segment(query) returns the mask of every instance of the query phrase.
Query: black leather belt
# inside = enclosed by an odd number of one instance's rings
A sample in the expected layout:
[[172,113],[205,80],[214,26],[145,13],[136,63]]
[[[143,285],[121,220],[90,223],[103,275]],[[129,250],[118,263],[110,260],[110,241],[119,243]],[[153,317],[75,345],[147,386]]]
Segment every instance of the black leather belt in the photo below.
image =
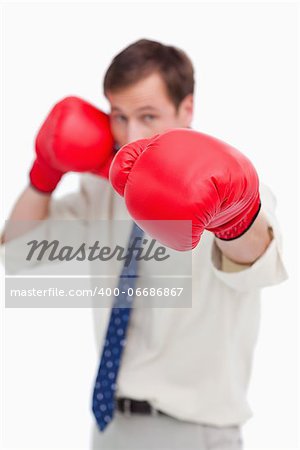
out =
[[156,415],[168,415],[163,412],[159,410],[156,410],[148,401],[132,400],[134,399],[124,398],[117,398],[116,401],[117,410],[123,413],[128,415],[133,414]]

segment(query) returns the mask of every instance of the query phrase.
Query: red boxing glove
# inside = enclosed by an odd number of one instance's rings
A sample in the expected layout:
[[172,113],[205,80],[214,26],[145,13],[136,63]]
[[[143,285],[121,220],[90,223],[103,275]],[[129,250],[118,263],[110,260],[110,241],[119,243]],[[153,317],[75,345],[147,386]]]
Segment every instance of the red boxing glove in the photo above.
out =
[[35,141],[36,159],[30,172],[30,180],[33,187],[44,193],[50,193],[55,189],[63,174],[70,171],[81,172],[89,172],[108,177],[109,167],[114,155],[113,150],[113,138],[110,130],[109,117],[105,114],[87,102],[77,97],[67,97],[55,105],[47,117],[39,131]]
[[[255,169],[247,157],[226,143],[205,134],[186,129],[175,129],[149,139],[144,139],[126,145],[119,150],[112,163],[110,170],[110,180],[115,190],[124,197],[129,212],[134,220],[149,234],[167,246],[177,250],[189,250],[198,244],[204,229],[211,231],[220,239],[231,240],[240,237],[253,223],[260,209],[259,182]],[[181,234],[166,222],[157,221],[191,221],[191,237]]]

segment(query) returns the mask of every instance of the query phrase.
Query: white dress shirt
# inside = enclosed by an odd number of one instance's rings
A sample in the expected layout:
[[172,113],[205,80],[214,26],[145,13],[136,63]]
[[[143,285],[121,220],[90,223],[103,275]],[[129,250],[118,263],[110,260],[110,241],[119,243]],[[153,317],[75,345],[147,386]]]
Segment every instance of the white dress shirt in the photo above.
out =
[[[260,313],[260,288],[280,283],[288,277],[282,260],[281,235],[275,215],[275,197],[265,185],[260,186],[262,209],[269,223],[273,239],[264,254],[253,264],[244,266],[232,263],[222,255],[215,242],[213,234],[205,231],[198,246],[192,251],[192,307],[181,308],[145,308],[137,306],[133,308],[124,352],[117,383],[117,396],[149,401],[153,406],[181,420],[219,426],[241,425],[253,415],[247,401],[247,389],[250,376],[254,350],[258,334]],[[82,175],[80,191],[50,202],[50,219],[70,219],[109,220],[130,219],[123,198],[114,192],[108,181],[93,175]],[[93,313],[97,346],[100,356],[109,316],[110,308],[93,308]],[[144,270],[142,260],[139,271]]]

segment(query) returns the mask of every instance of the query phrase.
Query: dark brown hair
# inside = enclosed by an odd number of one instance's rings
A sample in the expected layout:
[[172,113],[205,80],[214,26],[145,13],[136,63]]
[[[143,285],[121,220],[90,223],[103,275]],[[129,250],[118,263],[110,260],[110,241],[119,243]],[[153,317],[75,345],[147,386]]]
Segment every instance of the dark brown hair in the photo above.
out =
[[115,56],[106,72],[104,79],[104,94],[106,95],[109,91],[114,92],[131,85],[139,81],[152,73],[156,72],[160,74],[165,83],[169,97],[177,109],[183,99],[189,94],[194,93],[194,71],[192,63],[188,56],[181,50],[175,47],[162,44],[158,42],[145,39],[141,39],[130,45]]

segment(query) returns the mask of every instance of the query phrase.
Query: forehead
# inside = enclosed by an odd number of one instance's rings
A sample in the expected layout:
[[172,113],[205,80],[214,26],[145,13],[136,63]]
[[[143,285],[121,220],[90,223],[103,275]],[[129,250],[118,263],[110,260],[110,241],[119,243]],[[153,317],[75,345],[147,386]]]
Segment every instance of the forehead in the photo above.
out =
[[132,85],[114,92],[108,92],[107,96],[112,108],[117,108],[123,111],[132,112],[138,109],[148,106],[159,109],[164,108],[173,109],[174,107],[168,95],[164,80],[162,78],[158,73],[152,73],[143,79]]

